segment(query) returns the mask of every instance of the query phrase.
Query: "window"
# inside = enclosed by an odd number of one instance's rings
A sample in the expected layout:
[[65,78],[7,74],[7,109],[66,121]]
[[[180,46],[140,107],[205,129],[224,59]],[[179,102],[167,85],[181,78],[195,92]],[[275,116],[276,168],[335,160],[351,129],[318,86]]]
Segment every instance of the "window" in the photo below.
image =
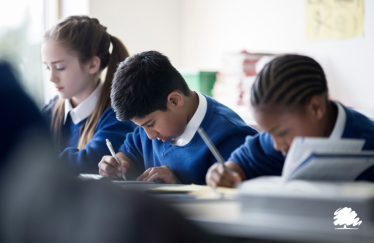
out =
[[11,1],[2,1],[0,4],[0,59],[7,61],[12,65],[16,75],[28,94],[32,97],[40,108],[44,103],[44,97],[43,92],[44,88],[42,71],[41,50],[41,42],[44,30],[44,0],[13,0]]

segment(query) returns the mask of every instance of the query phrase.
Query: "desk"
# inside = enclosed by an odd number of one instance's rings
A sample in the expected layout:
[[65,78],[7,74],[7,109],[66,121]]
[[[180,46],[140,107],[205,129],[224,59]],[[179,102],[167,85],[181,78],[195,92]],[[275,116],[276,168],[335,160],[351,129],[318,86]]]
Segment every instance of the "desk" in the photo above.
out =
[[248,215],[241,213],[241,204],[239,200],[231,200],[193,201],[189,201],[171,202],[170,205],[174,207],[188,219],[207,231],[213,234],[227,237],[264,240],[272,242],[374,242],[374,225],[367,225],[366,229],[373,229],[367,230],[361,228],[358,230],[336,230],[333,224],[333,219],[304,217],[288,216],[281,215],[257,214],[252,213]]
[[[336,230],[333,221],[333,214],[328,218],[281,215],[263,213],[243,213],[241,208],[242,204],[240,198],[228,200],[195,200],[192,196],[184,194],[154,194],[154,196],[162,200],[181,213],[184,217],[210,233],[216,235],[236,239],[247,239],[265,242],[337,242],[341,243],[350,242],[374,242],[374,226],[368,221],[364,221],[358,230]],[[161,185],[159,183],[154,185],[135,185],[142,191]],[[173,187],[179,185],[169,185]],[[121,185],[125,188],[127,186]]]

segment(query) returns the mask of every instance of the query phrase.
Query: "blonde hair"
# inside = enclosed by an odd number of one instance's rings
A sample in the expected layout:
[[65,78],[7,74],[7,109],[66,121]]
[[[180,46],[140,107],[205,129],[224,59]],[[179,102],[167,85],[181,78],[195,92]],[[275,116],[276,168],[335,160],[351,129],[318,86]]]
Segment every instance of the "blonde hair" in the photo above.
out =
[[[128,57],[129,53],[123,43],[117,38],[107,33],[107,28],[100,24],[96,18],[91,18],[87,16],[70,16],[53,27],[45,33],[44,40],[51,40],[62,43],[64,47],[73,52],[78,56],[79,61],[83,64],[90,60],[95,56],[99,57],[101,62],[100,68],[100,72],[107,67],[106,75],[98,101],[93,112],[86,122],[83,131],[80,131],[81,135],[78,142],[78,149],[83,149],[86,144],[92,139],[97,124],[104,111],[111,106],[110,93],[113,76],[118,63]],[[50,107],[54,106],[51,122],[51,129],[54,135],[55,144],[58,149],[63,149],[63,143],[62,128],[64,117],[64,99],[58,98]],[[110,44],[112,42],[112,53],[109,52]]]

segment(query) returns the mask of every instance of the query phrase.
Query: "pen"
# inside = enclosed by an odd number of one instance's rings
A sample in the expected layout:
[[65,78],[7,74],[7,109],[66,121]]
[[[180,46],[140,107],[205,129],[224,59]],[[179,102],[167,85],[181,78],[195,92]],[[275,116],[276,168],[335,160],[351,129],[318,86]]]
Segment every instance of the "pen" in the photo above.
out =
[[[113,149],[111,142],[107,139],[106,138],[106,143],[110,151],[112,156],[113,156],[120,166],[120,163]],[[122,177],[126,182],[126,177],[124,172],[122,171],[121,170]]]
[[225,169],[227,169],[224,163],[225,163],[225,161],[221,154],[220,154],[218,150],[210,139],[207,135],[202,127],[199,127],[198,130],[197,130],[200,135],[218,162],[223,165]]
[[[216,159],[224,168],[228,170],[224,163],[225,161],[224,159],[216,147],[207,135],[205,131],[202,127],[199,127],[198,130],[197,130],[200,135]],[[223,198],[223,194],[218,192],[215,187],[212,187],[214,193],[218,193],[220,196],[220,198]]]

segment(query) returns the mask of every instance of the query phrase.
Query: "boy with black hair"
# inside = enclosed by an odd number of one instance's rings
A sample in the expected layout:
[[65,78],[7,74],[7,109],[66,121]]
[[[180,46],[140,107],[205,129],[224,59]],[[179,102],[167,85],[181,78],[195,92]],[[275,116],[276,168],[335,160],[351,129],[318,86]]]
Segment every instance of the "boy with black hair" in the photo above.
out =
[[[65,242],[75,243],[88,242],[92,243],[103,242],[117,243],[122,242],[143,243],[152,242],[227,242],[227,240],[206,233],[185,219],[178,213],[160,201],[138,192],[134,192],[117,187],[103,181],[94,180],[80,181],[72,175],[66,162],[58,163],[52,140],[49,134],[49,130],[37,108],[18,83],[9,65],[0,61],[0,112],[7,118],[0,120],[0,192],[0,242],[52,242],[56,243]],[[150,218],[158,220],[147,220]]]
[[226,160],[233,151],[243,143],[247,135],[256,135],[257,131],[246,125],[244,121],[232,110],[213,99],[198,92],[191,91],[182,76],[172,65],[167,57],[156,51],[148,51],[131,56],[119,64],[113,80],[111,97],[112,105],[118,120],[123,121],[131,120],[138,126],[133,133],[129,133],[117,156],[120,162],[120,166],[112,156],[104,156],[99,164],[99,174],[118,180],[121,179],[121,171],[126,172],[129,178],[135,178],[144,171],[137,180],[149,181],[158,180],[166,183],[205,184],[205,178],[208,168],[216,161],[200,136],[196,132],[199,126],[203,128]]

